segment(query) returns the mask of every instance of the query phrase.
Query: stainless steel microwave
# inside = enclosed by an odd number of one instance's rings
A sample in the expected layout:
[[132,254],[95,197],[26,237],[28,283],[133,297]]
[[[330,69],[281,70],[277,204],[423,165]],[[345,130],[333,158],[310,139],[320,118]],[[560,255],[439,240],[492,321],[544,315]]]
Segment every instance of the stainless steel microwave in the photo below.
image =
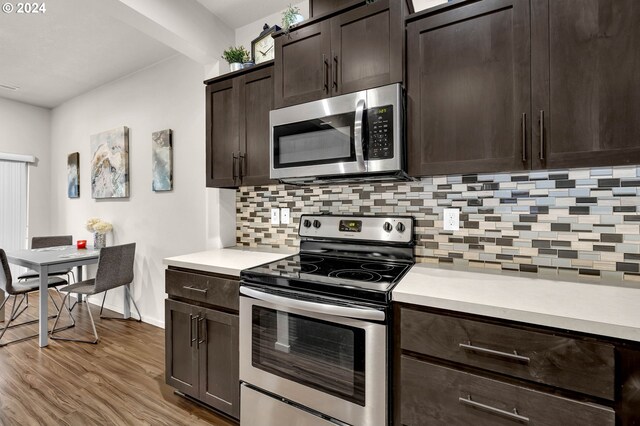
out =
[[404,111],[403,92],[399,83],[270,111],[270,177],[288,183],[301,184],[334,181],[386,180],[390,178],[405,179]]

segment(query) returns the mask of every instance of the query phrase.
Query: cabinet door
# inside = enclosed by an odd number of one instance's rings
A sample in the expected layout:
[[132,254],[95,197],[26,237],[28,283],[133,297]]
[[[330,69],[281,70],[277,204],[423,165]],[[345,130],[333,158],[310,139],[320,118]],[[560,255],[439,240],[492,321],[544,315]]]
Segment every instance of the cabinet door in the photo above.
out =
[[333,12],[339,9],[348,5],[352,0],[309,0],[309,14],[310,18],[317,17],[329,13]]
[[381,0],[339,15],[331,19],[331,77],[332,95],[348,93],[402,81],[403,77],[402,63],[404,22],[401,15],[402,1]]
[[611,408],[578,401],[540,392],[517,385],[510,384],[418,360],[404,355],[401,358],[401,423],[406,426],[433,425],[453,426],[458,425],[491,426],[524,424],[554,426],[573,425],[614,426],[616,416]]
[[275,107],[279,108],[328,97],[330,93],[330,25],[329,21],[322,21],[317,23],[294,30],[288,34],[277,37],[275,41]]
[[[568,0],[564,1],[532,0],[533,111],[536,116],[533,130],[535,167],[545,168],[632,164],[640,163],[640,48],[640,3],[635,0]],[[540,132],[541,124],[545,128]]]
[[238,315],[230,314],[199,307],[198,330],[199,361],[200,367],[200,393],[199,400],[235,418],[239,418],[239,395],[240,391],[239,376],[239,320]]
[[237,183],[237,157],[239,153],[239,110],[236,78],[208,85],[206,89],[206,174],[207,172],[206,183],[208,187],[234,187]]
[[530,44],[529,3],[521,0],[488,0],[471,4],[430,16],[409,24],[407,31],[409,173],[415,176],[441,174],[501,171],[526,169],[530,167]]
[[196,348],[196,316],[191,305],[172,300],[165,300],[165,374],[166,383],[187,395],[198,397],[199,390],[198,357],[198,352]]
[[270,168],[270,132],[269,113],[273,108],[274,104],[273,97],[273,67],[250,72],[243,77],[240,87],[240,109],[242,113],[240,123],[240,144],[242,153],[239,162],[240,168],[239,172],[242,185],[266,185],[277,182],[269,180]]

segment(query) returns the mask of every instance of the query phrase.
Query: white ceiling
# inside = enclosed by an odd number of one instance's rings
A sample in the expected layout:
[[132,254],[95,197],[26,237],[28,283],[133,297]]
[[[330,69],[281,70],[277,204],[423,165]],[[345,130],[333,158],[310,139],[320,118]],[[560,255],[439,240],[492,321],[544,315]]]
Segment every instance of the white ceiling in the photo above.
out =
[[71,98],[113,80],[176,54],[174,50],[116,19],[102,13],[95,8],[90,7],[88,0],[54,0],[46,3],[47,9],[45,13],[36,15],[0,14],[0,85],[18,86],[19,90],[13,91],[0,87],[0,96],[43,107],[54,107]]
[[[49,108],[55,107],[74,97],[177,54],[189,54],[190,46],[180,49],[182,41],[198,45],[196,39],[188,40],[191,30],[177,27],[168,29],[174,39],[167,38],[167,31],[160,26],[150,32],[146,27],[149,22],[162,20],[162,13],[170,17],[183,11],[183,22],[193,22],[192,27],[202,26],[211,21],[213,26],[220,21],[230,29],[235,29],[283,9],[292,0],[188,0],[194,3],[173,3],[174,0],[154,0],[150,3],[137,3],[131,0],[53,0],[46,2],[46,13],[34,15],[0,13],[0,97]],[[147,11],[160,11],[158,16],[145,16],[141,9],[131,12],[141,5],[148,7]],[[205,41],[212,34],[202,30],[200,34]],[[216,17],[197,19],[209,11]],[[16,86],[20,88],[14,91],[1,87],[3,85]]]

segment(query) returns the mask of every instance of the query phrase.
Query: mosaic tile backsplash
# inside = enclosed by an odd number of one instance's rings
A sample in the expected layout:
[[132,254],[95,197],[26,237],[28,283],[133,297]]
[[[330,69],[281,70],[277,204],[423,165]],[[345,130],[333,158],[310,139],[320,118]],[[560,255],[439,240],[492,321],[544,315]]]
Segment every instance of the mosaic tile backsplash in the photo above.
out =
[[[299,246],[297,233],[300,215],[320,213],[375,215],[379,214],[410,215],[416,218],[416,254],[418,262],[451,263],[466,267],[477,267],[560,275],[565,277],[592,276],[607,279],[640,281],[640,181],[640,166],[616,167],[511,173],[458,175],[425,178],[412,182],[297,187],[281,185],[258,187],[242,187],[236,192],[237,222],[237,244],[241,246],[281,248]],[[460,208],[460,231],[443,231],[443,208]],[[270,208],[291,208],[291,223],[287,225],[270,225]]]

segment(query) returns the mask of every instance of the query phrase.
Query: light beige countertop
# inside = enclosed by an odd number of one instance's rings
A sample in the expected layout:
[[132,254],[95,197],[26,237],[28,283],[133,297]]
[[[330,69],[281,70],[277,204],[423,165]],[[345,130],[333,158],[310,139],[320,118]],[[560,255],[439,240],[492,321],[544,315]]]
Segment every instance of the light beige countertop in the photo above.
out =
[[462,271],[417,263],[395,288],[392,297],[394,301],[510,320],[636,341],[640,341],[640,288],[635,284],[604,285],[597,283],[560,281],[555,279],[467,270]]
[[166,258],[162,261],[165,265],[210,272],[239,277],[241,270],[277,260],[292,255],[298,251],[272,250],[267,251],[262,249],[230,247],[230,248],[215,249],[172,257]]

